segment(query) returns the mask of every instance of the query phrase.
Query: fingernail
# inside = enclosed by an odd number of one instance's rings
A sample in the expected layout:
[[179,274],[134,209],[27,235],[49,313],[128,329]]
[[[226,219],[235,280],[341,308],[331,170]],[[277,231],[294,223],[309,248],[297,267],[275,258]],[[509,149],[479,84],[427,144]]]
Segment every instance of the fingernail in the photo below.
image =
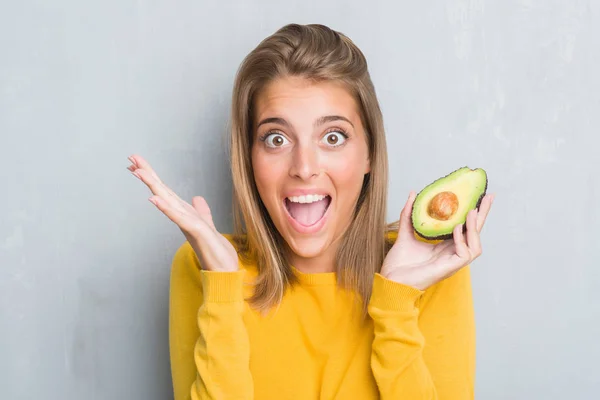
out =
[[156,200],[152,197],[148,199],[150,202],[156,206],[157,204]]
[[132,174],[137,177],[137,178],[141,180],[141,176],[135,171],[133,171]]

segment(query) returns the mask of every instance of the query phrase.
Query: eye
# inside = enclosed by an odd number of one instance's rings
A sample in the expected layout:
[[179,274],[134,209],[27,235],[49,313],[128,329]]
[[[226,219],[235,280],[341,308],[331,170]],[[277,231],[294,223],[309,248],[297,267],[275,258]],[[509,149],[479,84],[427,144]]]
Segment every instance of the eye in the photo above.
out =
[[336,147],[342,145],[346,140],[347,139],[347,135],[340,131],[331,131],[326,134],[322,140],[324,143],[332,147]]
[[281,147],[289,142],[287,140],[282,134],[276,133],[268,133],[260,139],[265,142],[268,147],[274,148]]

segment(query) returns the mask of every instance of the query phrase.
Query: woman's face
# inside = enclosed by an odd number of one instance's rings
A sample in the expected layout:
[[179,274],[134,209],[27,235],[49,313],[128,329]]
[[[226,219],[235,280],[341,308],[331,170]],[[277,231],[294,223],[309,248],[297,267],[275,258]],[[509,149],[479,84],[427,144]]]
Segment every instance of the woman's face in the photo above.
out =
[[308,272],[330,271],[334,264],[337,243],[350,223],[366,173],[370,171],[367,142],[356,101],[341,84],[333,82],[316,83],[296,77],[274,80],[260,92],[255,101],[252,155],[254,178],[261,198],[276,227],[287,243],[291,251],[292,264],[298,269]]

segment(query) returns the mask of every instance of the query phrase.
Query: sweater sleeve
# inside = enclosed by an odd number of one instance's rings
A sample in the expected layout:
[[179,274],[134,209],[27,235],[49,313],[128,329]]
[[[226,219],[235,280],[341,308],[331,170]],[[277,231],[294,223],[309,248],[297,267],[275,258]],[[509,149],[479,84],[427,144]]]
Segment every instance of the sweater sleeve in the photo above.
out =
[[424,339],[418,324],[419,311],[417,307],[417,302],[424,292],[408,286],[387,279],[377,273],[374,278],[372,293],[368,308],[369,314],[373,321],[374,327],[374,337],[372,345],[371,366],[373,374],[378,386],[381,400],[386,400],[403,398],[414,400],[429,400],[438,399],[437,392],[430,373],[423,357]]
[[470,400],[474,399],[475,343],[474,318],[469,265],[454,275],[423,291],[388,280],[382,276],[376,274],[369,311],[374,323],[374,338],[372,350],[372,369],[379,388],[382,400],[396,398],[454,400]]
[[243,313],[245,305],[243,297],[243,283],[244,269],[236,272],[217,272],[201,271],[203,285],[204,301],[198,311],[198,323],[200,335],[195,347],[194,354],[195,361],[198,371],[198,376],[192,387],[192,400],[225,399],[252,399],[254,390],[249,365],[250,350],[249,345],[249,340],[243,318]]
[[244,269],[234,272],[214,272],[201,270],[197,257],[189,245],[184,245],[178,250],[173,261],[171,276],[169,341],[174,395],[174,400],[252,399],[254,391],[249,365],[250,350],[248,336],[243,318],[243,313],[246,306],[243,295]]

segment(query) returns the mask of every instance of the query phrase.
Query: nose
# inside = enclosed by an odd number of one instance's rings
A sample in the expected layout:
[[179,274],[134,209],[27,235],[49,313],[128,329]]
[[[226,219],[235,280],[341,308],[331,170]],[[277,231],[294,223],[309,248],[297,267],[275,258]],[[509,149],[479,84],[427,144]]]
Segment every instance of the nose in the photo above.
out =
[[308,180],[319,175],[319,160],[318,149],[313,148],[310,144],[298,145],[294,150],[289,173],[291,177],[295,177],[304,180]]

